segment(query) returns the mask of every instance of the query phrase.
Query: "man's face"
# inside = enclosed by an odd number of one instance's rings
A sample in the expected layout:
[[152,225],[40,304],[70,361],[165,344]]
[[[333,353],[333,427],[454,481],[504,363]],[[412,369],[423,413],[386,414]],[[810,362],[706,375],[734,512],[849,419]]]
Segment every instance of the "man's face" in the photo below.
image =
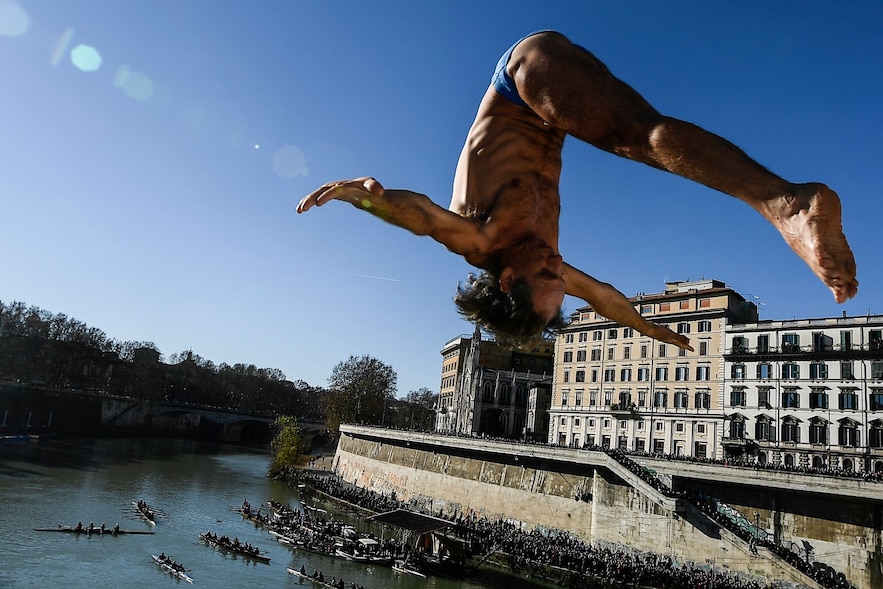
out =
[[501,275],[501,288],[507,293],[510,285],[506,281],[507,276],[511,276],[511,282],[524,279],[530,288],[534,311],[548,321],[558,316],[564,299],[565,291],[563,259],[554,249],[538,239],[518,248],[509,259],[509,264]]

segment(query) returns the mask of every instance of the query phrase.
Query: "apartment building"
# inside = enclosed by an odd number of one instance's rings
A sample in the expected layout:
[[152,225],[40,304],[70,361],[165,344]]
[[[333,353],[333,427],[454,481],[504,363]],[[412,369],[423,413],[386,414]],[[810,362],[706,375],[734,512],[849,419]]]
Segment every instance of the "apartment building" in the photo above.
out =
[[613,322],[588,306],[577,309],[571,316],[571,323],[558,334],[555,347],[554,373],[548,442],[569,446],[598,445],[632,451],[716,458],[724,456],[722,443],[725,418],[724,403],[724,335],[727,324],[757,321],[757,307],[719,280],[667,282],[662,293],[636,295],[629,300],[643,317],[689,337],[694,351],[688,351],[652,339],[632,329]]
[[726,325],[726,381],[724,402],[725,420],[722,442],[728,455],[745,455],[759,462],[795,466],[881,472],[883,468],[883,316],[844,317],[782,321],[764,321]]
[[[447,342],[440,352],[443,360],[435,429],[439,432],[465,434],[485,434],[496,437],[523,439],[526,433],[529,400],[538,398],[529,394],[531,387],[551,379],[553,358],[554,340],[546,340],[530,351],[516,351],[505,348],[492,339],[484,339],[477,327],[472,337],[460,336]],[[545,413],[545,407],[539,407],[540,421]],[[531,417],[539,411],[535,407]]]

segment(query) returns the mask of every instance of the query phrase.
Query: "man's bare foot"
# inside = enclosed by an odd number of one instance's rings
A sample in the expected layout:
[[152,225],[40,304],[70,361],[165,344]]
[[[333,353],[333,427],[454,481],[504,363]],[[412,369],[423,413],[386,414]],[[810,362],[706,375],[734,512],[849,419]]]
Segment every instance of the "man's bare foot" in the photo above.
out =
[[812,183],[797,186],[795,195],[787,195],[777,204],[782,207],[771,215],[771,220],[778,229],[790,247],[809,265],[812,270],[832,291],[837,302],[842,303],[856,295],[858,286],[854,256],[842,231],[841,210],[840,200],[836,193],[823,184]]

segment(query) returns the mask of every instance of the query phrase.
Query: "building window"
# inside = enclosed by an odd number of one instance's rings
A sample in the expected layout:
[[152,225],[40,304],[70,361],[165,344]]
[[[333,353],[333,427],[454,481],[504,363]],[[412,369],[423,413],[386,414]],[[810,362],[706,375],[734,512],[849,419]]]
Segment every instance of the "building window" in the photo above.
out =
[[608,332],[608,339],[617,339],[617,335],[618,331],[617,329],[609,329]]
[[636,429],[642,431],[645,429],[645,422],[643,421],[638,421],[636,424]]
[[633,337],[633,328],[629,327],[625,327],[624,329],[623,327],[623,338],[629,338]]
[[708,355],[708,342],[706,341],[701,341],[699,344],[699,354],[700,356],[704,356]]
[[839,395],[839,409],[844,410],[857,410],[858,396],[854,391],[842,391]]
[[564,371],[563,374],[563,382],[568,384],[570,376],[570,372],[568,371]]
[[571,351],[565,351],[563,355],[563,361],[568,363],[573,361],[573,352]]
[[701,298],[703,299],[699,299],[699,307],[702,308],[709,308],[711,305],[711,299],[707,298]]
[[799,424],[792,419],[785,419],[782,424],[782,442],[800,443],[800,435]]
[[658,408],[667,408],[667,391],[655,391],[654,406]]
[[710,393],[703,391],[695,393],[695,409],[710,409]]
[[821,362],[812,362],[809,367],[809,373],[810,379],[816,380],[820,380],[827,379],[827,375],[828,373],[826,364]]
[[847,351],[852,350],[852,331],[840,331],[840,349],[843,351]]
[[757,376],[756,374],[757,379],[762,380],[769,380],[773,378],[772,373],[772,365],[768,363],[759,363],[756,368]]
[[608,418],[604,418],[603,421],[603,427],[604,429],[608,429],[610,428],[611,420]]
[[663,431],[664,429],[664,423],[661,421],[656,421],[655,424],[655,430],[658,431]]
[[581,406],[582,404],[583,391],[576,391],[575,394],[575,400],[574,402],[575,406]]
[[800,379],[799,370],[799,365],[795,363],[786,363],[782,365],[782,378],[787,379]]
[[580,332],[579,335],[578,340],[580,343],[585,342],[588,340],[588,336],[587,332]]
[[774,437],[772,434],[770,422],[766,419],[758,419],[755,425],[755,439],[759,441],[774,441]]
[[878,380],[883,379],[883,361],[873,361],[871,364],[871,375],[872,379]]
[[632,369],[629,367],[625,367],[621,369],[621,382],[630,382],[632,375]]
[[706,427],[704,423],[698,423],[696,426],[696,432],[700,434],[704,434],[706,430]]
[[782,337],[782,351],[787,353],[800,352],[799,334],[784,334]]
[[629,408],[632,404],[631,393],[627,391],[621,391],[619,394],[619,405],[621,409],[625,409]]
[[605,406],[608,406],[612,404],[613,393],[612,390],[608,390],[606,391],[605,392]]
[[614,360],[615,356],[615,348],[614,346],[610,346],[607,350],[607,360]]
[[599,362],[601,359],[601,350],[596,348],[596,349],[591,350],[591,361],[595,362]]
[[737,364],[731,365],[731,379],[745,379],[745,364]]
[[598,382],[598,372],[599,372],[597,368],[592,368],[591,371],[591,382]]
[[650,314],[654,311],[652,305],[641,305],[641,314]]
[[841,364],[841,379],[846,379],[851,380],[855,378],[853,369],[853,365],[852,361],[842,361]]
[[[593,391],[590,392],[589,401],[591,406],[597,406],[597,392]],[[594,425],[593,423],[590,425]]]
[[710,320],[702,320],[697,323],[697,332],[710,332],[712,329],[712,324]]
[[576,361],[579,362],[585,362],[586,360],[586,350],[582,349],[584,350],[578,350],[576,356]]
[[679,433],[683,433],[684,431],[684,423],[679,421],[675,423],[675,431]]
[[638,405],[642,407],[646,406],[647,396],[647,392],[645,391],[639,391],[638,394]]
[[737,336],[732,338],[732,347],[731,351],[735,354],[742,354],[748,352],[748,342],[746,337],[741,336]]
[[690,333],[690,324],[687,322],[679,322],[677,325],[677,333],[682,334],[686,334]]
[[769,352],[769,335],[764,334],[758,336],[757,341],[757,353],[765,353]]
[[645,382],[650,380],[649,373],[650,375],[650,371],[649,367],[639,367],[637,371],[637,380],[640,382]]
[[858,447],[859,443],[859,430],[857,424],[851,421],[842,422],[838,429],[838,442],[840,446],[851,447]]
[[871,448],[883,448],[883,426],[878,425],[873,427],[869,429],[869,439],[868,443]]
[[878,389],[874,388],[869,396],[869,408],[871,411],[875,411],[883,409],[883,389]]
[[758,408],[771,408],[770,399],[770,389],[765,387],[758,387]]
[[615,382],[615,368],[606,368],[604,371],[604,382]]
[[828,438],[828,425],[826,421],[822,419],[813,419],[810,424],[809,431],[809,442],[812,444],[827,444]]
[[658,349],[658,357],[663,358],[666,356],[666,345],[664,344],[659,344]]
[[746,393],[744,389],[740,388],[731,390],[730,397],[730,405],[734,407],[742,407],[746,406]]
[[828,395],[826,391],[815,389],[810,392],[809,399],[811,409],[828,409]]
[[696,381],[706,381],[710,380],[710,365],[698,365],[696,368]]
[[630,354],[631,347],[629,346],[624,346],[623,349],[623,358],[628,361],[631,357],[631,352]]
[[665,312],[670,311],[670,305],[669,301],[664,303],[660,303],[659,306],[659,311],[661,312]]
[[675,373],[675,381],[685,381],[689,379],[689,366],[680,365],[676,366]]
[[644,358],[644,359],[648,357],[648,345],[646,344],[641,344],[640,349],[640,358]]
[[790,388],[781,393],[782,400],[781,405],[784,408],[799,408],[800,405],[799,400],[799,392],[795,389],[790,389]]
[[577,370],[575,373],[575,382],[585,382],[585,371],[583,370]]
[[689,300],[683,300],[679,302],[679,309],[684,310],[689,309]]
[[656,381],[664,381],[668,380],[668,367],[664,366],[656,367]]
[[688,408],[688,393],[685,391],[676,391],[674,398],[674,403],[676,408]]
[[597,330],[593,331],[592,336],[593,341],[600,341],[603,339],[603,335],[601,331],[600,330]]
[[569,391],[562,391],[562,406],[568,406],[569,396]]

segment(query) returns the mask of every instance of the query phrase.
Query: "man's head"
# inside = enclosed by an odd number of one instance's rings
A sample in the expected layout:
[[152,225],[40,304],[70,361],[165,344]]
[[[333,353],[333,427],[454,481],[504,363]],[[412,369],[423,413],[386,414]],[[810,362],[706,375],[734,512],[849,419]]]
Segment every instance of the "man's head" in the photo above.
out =
[[564,295],[563,262],[560,256],[550,247],[538,240],[532,239],[522,241],[494,257],[489,269],[477,276],[470,274],[466,286],[458,285],[455,301],[461,314],[481,327],[493,333],[499,343],[512,347],[525,348],[532,347],[545,334],[550,334],[566,324],[561,312]]

